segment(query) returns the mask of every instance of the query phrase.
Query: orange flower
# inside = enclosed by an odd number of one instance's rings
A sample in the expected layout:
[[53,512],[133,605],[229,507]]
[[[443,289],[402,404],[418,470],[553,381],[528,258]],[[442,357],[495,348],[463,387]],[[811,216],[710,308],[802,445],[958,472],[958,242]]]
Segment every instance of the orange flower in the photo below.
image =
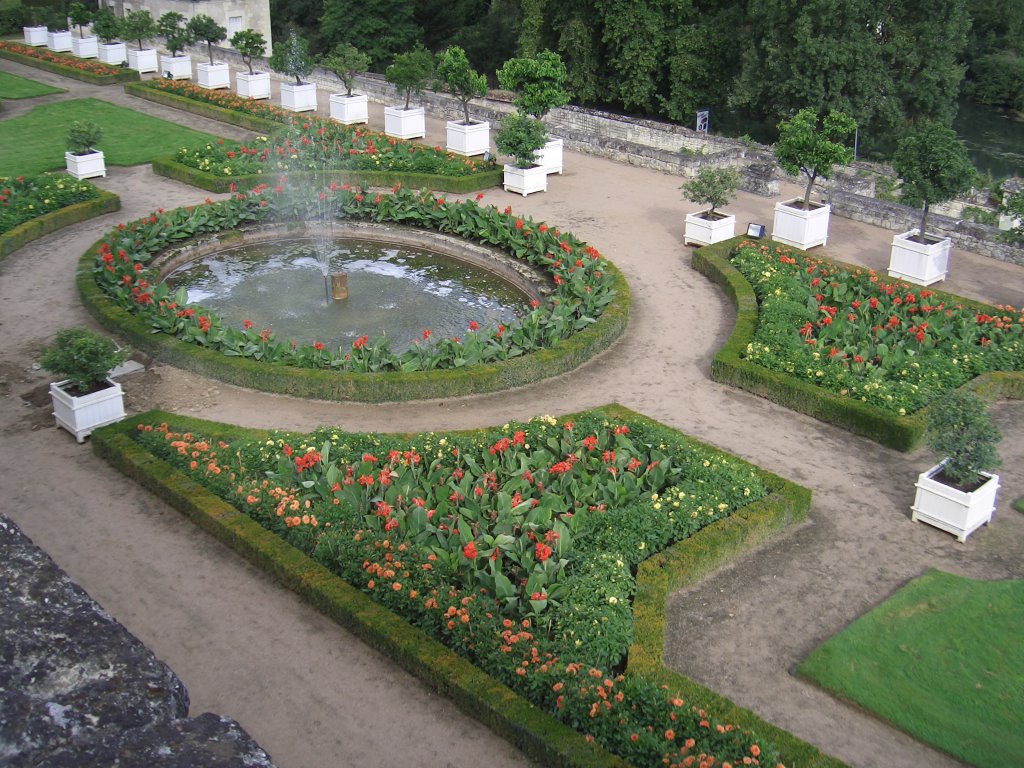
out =
[[667,741],[674,741],[675,737],[675,732],[671,729],[667,729],[664,734]]

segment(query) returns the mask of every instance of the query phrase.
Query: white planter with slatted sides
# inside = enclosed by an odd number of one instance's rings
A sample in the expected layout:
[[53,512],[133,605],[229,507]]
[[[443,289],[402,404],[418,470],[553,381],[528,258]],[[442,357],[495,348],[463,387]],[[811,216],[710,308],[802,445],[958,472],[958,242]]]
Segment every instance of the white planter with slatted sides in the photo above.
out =
[[103,63],[113,66],[120,66],[128,60],[125,42],[119,42],[113,43],[99,44],[97,52],[98,59]]
[[775,203],[772,239],[781,243],[806,250],[816,246],[825,245],[827,241],[830,212],[830,205],[811,201],[805,209],[802,198],[788,201]]
[[317,107],[317,87],[315,83],[304,83],[298,85],[294,83],[282,83],[280,87],[281,101],[282,108],[290,111],[297,112],[315,111]]
[[47,45],[48,37],[48,28],[45,26],[27,26],[23,28],[24,43],[29,46],[42,47]]
[[178,56],[160,55],[160,73],[166,78],[177,80],[189,80],[193,78],[191,57],[187,55]]
[[219,62],[212,64],[203,62],[196,65],[197,80],[198,84],[201,88],[213,90],[230,88],[230,69],[228,64]]
[[544,166],[548,174],[558,173],[560,176],[563,172],[563,138],[549,138],[545,145],[537,153],[537,160],[539,164]]
[[735,216],[718,212],[704,211],[686,215],[685,221],[684,244],[709,245],[732,238],[735,233]]
[[236,90],[240,96],[254,100],[271,98],[271,91],[270,74],[265,72],[256,72],[252,74],[244,73],[238,73],[236,76]]
[[336,93],[329,96],[330,116],[333,120],[346,125],[361,124],[368,123],[368,98],[366,94],[354,94],[350,96],[342,93]]
[[446,126],[447,143],[446,148],[449,152],[463,156],[478,156],[487,153],[490,148],[490,122],[484,121],[467,123],[459,121],[447,121]]
[[140,50],[130,49],[127,52],[129,67],[141,73],[157,72],[159,69],[158,52],[154,49],[144,49]]
[[121,385],[109,379],[106,387],[84,395],[74,395],[69,393],[68,388],[71,382],[67,380],[50,384],[50,393],[57,425],[65,429],[75,436],[77,442],[82,443],[95,429],[125,419],[123,392]]
[[925,235],[922,239],[918,234],[918,228],[893,237],[888,276],[925,286],[944,280],[948,273],[948,265],[951,248],[951,239]]
[[513,165],[504,165],[503,186],[506,192],[514,192],[526,196],[534,192],[547,192],[547,172],[545,166],[535,165],[529,168],[519,168]]
[[955,535],[960,542],[965,542],[967,537],[978,528],[989,523],[995,510],[997,493],[1000,485],[998,475],[983,472],[979,473],[979,478],[985,481],[971,491],[964,491],[935,479],[942,471],[945,461],[920,474],[916,486],[917,491],[912,509],[912,520],[924,522]]
[[52,31],[47,33],[47,46],[51,51],[58,52],[70,52],[72,49],[72,35],[70,31]]
[[75,57],[85,59],[98,58],[98,38],[94,36],[89,37],[72,37],[72,52]]
[[385,131],[386,135],[396,138],[406,139],[421,138],[425,137],[425,116],[423,107],[418,107],[406,109],[401,107],[385,107]]

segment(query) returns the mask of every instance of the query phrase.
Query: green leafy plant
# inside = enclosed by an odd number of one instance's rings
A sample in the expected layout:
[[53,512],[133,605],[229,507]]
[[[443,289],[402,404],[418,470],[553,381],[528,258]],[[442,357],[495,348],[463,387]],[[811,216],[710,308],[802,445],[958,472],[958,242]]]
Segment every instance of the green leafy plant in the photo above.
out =
[[165,43],[171,55],[175,57],[182,55],[185,47],[194,41],[191,31],[184,25],[185,17],[180,13],[169,11],[161,16],[156,24],[158,33],[165,39]]
[[841,143],[855,133],[856,125],[853,119],[841,112],[833,110],[819,122],[817,111],[809,107],[801,110],[793,117],[778,124],[779,136],[775,146],[775,156],[781,167],[790,175],[796,176],[802,173],[808,178],[803,199],[804,209],[810,207],[810,196],[814,183],[818,178],[829,179],[832,167],[838,164],[846,165],[853,160],[853,149]]
[[238,51],[249,70],[250,75],[255,75],[252,64],[253,58],[263,56],[266,49],[266,41],[262,34],[251,29],[246,29],[235,33],[230,40],[230,45]]
[[91,22],[94,17],[93,12],[84,4],[80,2],[72,2],[68,9],[68,17],[71,23],[78,27],[79,37],[83,37],[83,27]]
[[197,14],[188,21],[186,29],[192,39],[198,42],[206,42],[210,65],[214,64],[212,48],[213,44],[223,41],[227,35],[227,29],[220,25],[210,16],[203,14]]
[[102,137],[102,128],[92,121],[76,121],[71,124],[66,137],[66,144],[69,152],[75,155],[85,155],[94,151],[94,147]]
[[920,239],[925,237],[928,212],[931,204],[947,201],[970,188],[977,175],[971,163],[965,146],[957,137],[953,130],[932,120],[920,124],[915,130],[900,141],[892,161],[893,168],[902,179],[901,199],[905,204],[922,207],[922,215],[918,233]]
[[1008,196],[1004,204],[1000,205],[1000,212],[1011,217],[1013,221],[1011,228],[1004,234],[1004,239],[1013,243],[1024,244],[1024,189],[1020,189]]
[[547,138],[547,133],[543,123],[536,119],[518,113],[514,113],[504,118],[499,129],[494,138],[495,144],[499,151],[514,158],[514,163],[517,168],[529,168],[535,164],[537,151],[545,145]]
[[969,391],[958,389],[947,392],[931,404],[926,414],[925,440],[936,459],[944,462],[942,471],[950,479],[963,486],[969,486],[977,482],[978,472],[995,470],[1002,463],[996,450],[1002,436],[989,417],[986,402]]
[[688,200],[701,205],[709,205],[708,215],[713,218],[717,207],[723,206],[731,202],[740,183],[741,178],[737,169],[730,167],[720,167],[702,166],[695,177],[680,187]]
[[470,124],[468,103],[474,98],[485,96],[487,91],[487,81],[485,76],[476,72],[471,66],[464,50],[457,46],[450,46],[438,56],[434,72],[434,88],[446,87],[462,104],[465,124]]
[[534,56],[509,59],[497,73],[499,85],[504,89],[516,92],[514,103],[521,112],[541,119],[552,109],[565,105],[571,96],[566,86],[567,70],[559,54],[549,51],[542,51]]
[[275,46],[269,61],[270,66],[277,72],[288,75],[295,78],[295,85],[303,85],[302,78],[308,76],[314,68],[314,62],[310,54],[308,42],[297,35],[295,31],[292,31],[286,41]]
[[124,16],[121,33],[128,39],[136,40],[138,44],[138,50],[142,51],[144,42],[157,36],[158,32],[156,23],[148,10],[128,10]]
[[122,33],[122,21],[108,9],[101,9],[95,16],[93,21],[92,30],[102,42],[109,44],[118,40]]
[[405,96],[405,104],[404,109],[409,109],[412,95],[422,93],[434,70],[434,55],[424,48],[418,47],[412,51],[396,55],[393,63],[385,70],[385,76],[388,82],[394,85],[399,94]]
[[41,366],[48,371],[69,380],[76,391],[83,394],[101,387],[110,370],[125,360],[128,355],[127,350],[118,350],[112,340],[83,328],[71,328],[58,331],[53,345],[43,348],[39,361]]
[[321,64],[325,69],[334,73],[344,83],[347,97],[352,95],[356,75],[368,70],[371,60],[369,56],[361,52],[354,46],[350,44],[339,44],[326,56],[322,59]]

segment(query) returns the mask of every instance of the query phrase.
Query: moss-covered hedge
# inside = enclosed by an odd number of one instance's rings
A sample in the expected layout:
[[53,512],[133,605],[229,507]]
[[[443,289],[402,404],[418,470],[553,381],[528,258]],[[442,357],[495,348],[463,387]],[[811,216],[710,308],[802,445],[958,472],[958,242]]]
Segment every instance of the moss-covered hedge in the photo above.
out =
[[120,210],[120,198],[116,195],[99,189],[99,198],[74,204],[23,223],[0,235],[0,260],[30,242],[69,225],[115,211]]
[[129,69],[123,69],[108,75],[100,75],[81,70],[71,66],[63,66],[57,63],[30,56],[22,55],[10,50],[0,47],[0,57],[77,80],[97,85],[109,85],[134,81],[138,81],[140,76],[137,71]]
[[230,124],[262,134],[268,134],[282,128],[282,123],[213,104],[154,89],[143,83],[129,83],[124,86],[125,93],[157,103]]
[[[758,303],[753,287],[730,262],[729,253],[744,237],[736,238],[695,250],[692,259],[693,267],[721,287],[736,307],[737,317],[733,333],[712,360],[711,376],[714,380],[757,394],[785,407],[866,437],[885,446],[906,452],[913,450],[920,444],[924,432],[926,408],[908,416],[898,416],[866,403],[836,395],[810,383],[747,361],[743,356],[754,335],[758,322]],[[967,385],[990,398],[1002,397],[1020,398],[1024,392],[1024,373],[985,373]],[[976,304],[956,296],[958,303]]]

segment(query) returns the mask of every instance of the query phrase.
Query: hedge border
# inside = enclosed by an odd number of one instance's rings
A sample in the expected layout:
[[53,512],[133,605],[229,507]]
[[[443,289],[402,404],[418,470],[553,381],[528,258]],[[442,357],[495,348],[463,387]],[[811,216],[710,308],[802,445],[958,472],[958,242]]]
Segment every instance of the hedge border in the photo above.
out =
[[[609,260],[605,271],[613,276],[616,295],[597,321],[553,347],[548,347],[497,363],[483,363],[461,368],[408,372],[365,373],[301,368],[277,365],[231,356],[182,341],[166,334],[154,334],[148,323],[119,306],[104,294],[93,275],[100,240],[93,244],[79,260],[76,278],[77,288],[87,311],[105,328],[122,336],[135,348],[172,365],[231,384],[262,391],[299,397],[337,401],[382,402],[441,399],[501,391],[527,385],[574,370],[612,345],[626,329],[631,301],[629,285],[619,270]],[[232,230],[224,230],[218,236],[230,240]]]
[[137,71],[129,69],[123,69],[119,72],[108,75],[97,75],[30,56],[25,56],[6,49],[0,46],[0,57],[77,80],[97,85],[109,85],[140,80],[140,76]]
[[97,187],[99,194],[97,198],[72,204],[25,222],[0,235],[0,261],[4,260],[9,254],[31,242],[64,227],[102,215],[120,210],[120,197]]
[[[791,410],[808,415],[899,451],[908,452],[918,448],[924,433],[926,408],[908,416],[898,416],[869,404],[838,396],[810,383],[750,362],[742,357],[756,330],[759,318],[758,302],[753,287],[729,261],[729,252],[746,237],[742,236],[694,250],[692,257],[692,267],[721,287],[737,309],[737,317],[733,332],[712,359],[711,378],[715,381],[733,386],[763,397]],[[990,401],[999,397],[1024,399],[1024,372],[991,372],[980,375],[965,385]],[[950,294],[941,294],[960,303],[981,308],[984,304]],[[828,259],[837,266],[856,269],[855,265]]]
[[145,82],[125,83],[124,89],[127,94],[170,107],[260,133],[271,133],[284,127],[284,123],[229,109],[213,104],[199,101],[150,87]]
[[[227,425],[161,411],[150,411],[93,432],[93,451],[132,480],[163,499],[215,537],[361,639],[382,651],[402,667],[535,760],[557,768],[626,768],[631,764],[587,741],[584,736],[545,713],[437,641],[412,626],[299,551],[146,450],[131,437],[140,423],[166,422],[184,430],[230,438],[265,438],[270,431]],[[641,564],[638,574],[634,613],[635,635],[649,638],[630,647],[628,672],[679,688],[696,704],[714,709],[715,717],[767,736],[787,764],[817,768],[845,768],[845,764],[689,679],[662,667],[664,609],[669,591],[690,584],[775,535],[790,524],[806,518],[811,500],[811,491],[754,466],[771,493]],[[615,403],[591,409],[613,418],[647,422],[665,430],[671,428]],[[691,437],[683,436],[692,443],[719,451]]]

